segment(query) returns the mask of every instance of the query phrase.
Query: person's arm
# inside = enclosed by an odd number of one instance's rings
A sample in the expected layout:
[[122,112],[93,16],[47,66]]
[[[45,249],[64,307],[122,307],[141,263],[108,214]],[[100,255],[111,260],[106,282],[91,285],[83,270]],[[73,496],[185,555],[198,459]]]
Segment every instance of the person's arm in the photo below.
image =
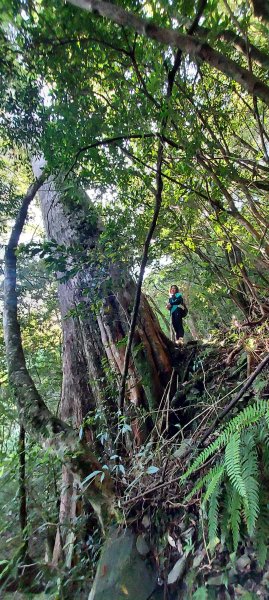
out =
[[169,298],[169,300],[167,304],[166,303],[166,308],[170,311],[172,307],[171,300],[171,298]]
[[178,306],[182,305],[183,301],[183,298],[181,294],[177,294],[173,300],[172,296],[169,301],[171,305],[180,305]]

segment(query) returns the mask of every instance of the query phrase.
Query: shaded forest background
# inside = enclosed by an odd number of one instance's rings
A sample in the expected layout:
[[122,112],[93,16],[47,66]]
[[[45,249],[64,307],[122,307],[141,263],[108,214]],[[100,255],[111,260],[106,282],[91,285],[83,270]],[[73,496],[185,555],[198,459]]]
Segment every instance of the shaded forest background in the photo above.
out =
[[[269,246],[268,12],[266,4],[214,0],[121,2],[121,12],[111,3],[73,0],[72,4],[50,0],[2,2],[1,42],[0,193],[1,225],[1,303],[5,308],[4,326],[1,330],[0,377],[1,475],[1,585],[4,594],[18,588],[53,598],[88,597],[104,534],[111,523],[138,522],[146,506],[152,520],[154,553],[165,589],[173,558],[163,540],[178,507],[180,521],[191,513],[198,533],[178,554],[203,558],[208,566],[188,583],[188,598],[209,598],[207,582],[221,541],[228,559],[259,538],[261,552],[253,550],[260,572],[267,568],[268,524],[268,417],[267,394]],[[169,287],[174,283],[180,287],[189,309],[185,324],[187,343],[181,352],[175,349],[166,306]],[[171,512],[162,494],[166,483],[171,491]],[[151,488],[161,493],[156,506],[152,499]],[[221,413],[232,399],[237,409]],[[263,581],[262,594],[269,589]]]

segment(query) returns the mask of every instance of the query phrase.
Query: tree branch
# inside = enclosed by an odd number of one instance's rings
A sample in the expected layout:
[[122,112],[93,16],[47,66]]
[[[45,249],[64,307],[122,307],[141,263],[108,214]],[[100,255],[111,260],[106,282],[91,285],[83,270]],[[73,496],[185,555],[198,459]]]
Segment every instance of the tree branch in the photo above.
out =
[[[157,158],[156,175],[156,184],[155,205],[152,220],[146,237],[142,259],[139,274],[130,328],[125,355],[123,371],[119,396],[119,406],[122,411],[124,403],[126,383],[130,361],[132,344],[137,320],[140,302],[142,285],[147,262],[150,243],[156,226],[162,202],[162,193],[163,187],[162,168],[165,142],[164,135],[169,119],[168,114],[162,118],[159,136],[159,142]],[[174,63],[172,68],[168,73],[167,83],[166,102],[169,103],[172,93],[176,74],[180,66],[182,53],[178,50],[174,59]]]
[[[218,33],[218,39],[233,45],[235,49],[242,53],[247,57],[249,52],[253,61],[260,66],[264,68],[269,69],[269,55],[258,48],[249,42],[247,44],[246,40],[231,30],[223,30]],[[205,38],[210,33],[209,29],[202,27],[198,27],[197,34]]]
[[209,44],[187,34],[182,34],[170,29],[162,27],[153,22],[140,17],[114,4],[101,0],[68,0],[68,2],[78,7],[95,13],[108,19],[121,26],[125,26],[134,30],[139,34],[165,45],[174,46],[193,57],[195,60],[199,59],[226,75],[228,78],[237,82],[252,95],[255,95],[260,98],[269,106],[269,87],[258,78],[247,70],[221,53],[213,49]]
[[119,406],[122,411],[124,404],[126,383],[128,372],[131,355],[131,350],[137,319],[140,302],[141,292],[144,275],[148,257],[150,243],[156,226],[161,206],[163,184],[161,170],[164,146],[160,140],[157,161],[156,185],[155,206],[153,216],[146,238],[144,245],[143,254],[141,262],[135,297],[130,327],[126,349],[119,398]]
[[[187,33],[190,37],[194,34],[197,29],[201,17],[207,4],[207,0],[200,0],[200,4],[199,4],[197,13],[190,27],[188,28]],[[168,76],[168,83],[171,88],[171,92],[175,78],[175,76],[180,66],[182,55],[182,49],[178,49],[175,59],[173,67],[170,72]]]
[[134,139],[140,139],[156,137],[155,133],[143,133],[141,134],[131,134],[121,135],[110,138],[104,138],[103,140],[99,140],[92,143],[79,149],[76,154],[74,160],[72,164],[65,175],[65,179],[66,179],[75,166],[77,162],[80,155],[85,152],[91,149],[99,147],[105,145],[110,145],[115,143],[119,141]]

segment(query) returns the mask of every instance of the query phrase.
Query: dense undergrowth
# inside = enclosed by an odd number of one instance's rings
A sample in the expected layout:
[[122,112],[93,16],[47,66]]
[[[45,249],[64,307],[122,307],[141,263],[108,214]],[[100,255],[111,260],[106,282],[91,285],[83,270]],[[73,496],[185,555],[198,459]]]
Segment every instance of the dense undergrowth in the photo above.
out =
[[[256,328],[233,328],[229,331],[215,331],[208,343],[189,342],[184,348],[174,350],[172,378],[157,415],[150,415],[155,425],[141,447],[130,447],[128,420],[120,424],[120,434],[127,444],[128,452],[120,452],[114,448],[107,449],[107,466],[115,480],[119,508],[117,522],[118,527],[132,526],[149,546],[151,559],[158,568],[161,597],[207,598],[267,598],[269,591],[268,550],[269,532],[268,505],[269,455],[268,368],[266,364],[268,325],[264,323]],[[22,566],[18,545],[19,533],[11,532],[13,515],[18,509],[18,493],[10,505],[9,517],[2,528],[2,534],[9,546],[1,565],[3,595],[20,587],[39,597],[41,592],[48,598],[86,598],[98,557],[102,541],[95,517],[82,511],[76,521],[74,533],[76,537],[72,568],[52,566],[47,546],[49,525],[55,526],[57,519],[57,488],[52,490],[59,465],[51,463],[51,457],[41,457],[37,463],[37,448],[28,449],[28,460],[38,472],[31,476],[33,480],[29,511],[32,516],[32,524],[28,525],[29,553],[36,556],[34,567],[27,567],[32,576],[25,576],[26,566]],[[5,505],[7,511],[9,493],[14,494],[15,461],[14,454],[10,466],[10,480],[6,474],[2,480],[7,497]],[[35,504],[35,486],[43,485],[51,504],[46,508]],[[99,438],[105,440],[105,419],[98,416]],[[148,414],[140,413],[138,417],[142,429]],[[48,560],[44,564],[45,546]],[[258,372],[263,360],[264,368]],[[252,376],[253,382],[247,387]]]
[[[187,598],[268,597],[268,566],[267,559],[269,535],[268,504],[269,451],[268,368],[265,364],[259,374],[257,368],[268,354],[267,324],[255,328],[245,328],[216,333],[210,344],[195,347],[190,344],[176,355],[174,367],[180,378],[184,372],[184,380],[179,382],[176,394],[165,403],[156,421],[156,435],[134,456],[128,472],[127,498],[123,503],[126,518],[136,522],[139,531],[145,521],[155,542],[160,568],[160,578],[165,583],[174,576],[170,570],[176,560],[179,583],[167,586],[169,590],[176,588]],[[242,393],[252,375],[253,384]],[[231,409],[224,414],[229,404]]]

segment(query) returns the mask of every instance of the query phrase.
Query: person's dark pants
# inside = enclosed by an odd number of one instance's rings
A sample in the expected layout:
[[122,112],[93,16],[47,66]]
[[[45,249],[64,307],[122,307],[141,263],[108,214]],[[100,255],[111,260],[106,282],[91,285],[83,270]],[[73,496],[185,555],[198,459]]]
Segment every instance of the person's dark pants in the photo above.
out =
[[180,339],[178,338],[183,338],[184,334],[183,321],[182,323],[181,309],[179,308],[172,312],[172,323],[176,336],[176,340]]

